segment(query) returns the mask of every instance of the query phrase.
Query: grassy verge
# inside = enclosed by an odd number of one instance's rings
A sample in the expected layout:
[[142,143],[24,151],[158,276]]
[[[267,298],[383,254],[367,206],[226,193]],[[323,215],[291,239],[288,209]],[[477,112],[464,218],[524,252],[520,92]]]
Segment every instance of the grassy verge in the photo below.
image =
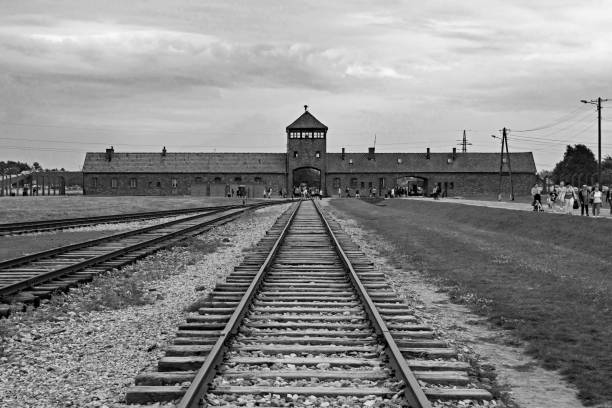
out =
[[332,205],[357,221],[366,228],[394,243],[395,250],[387,254],[399,264],[409,264],[443,283],[457,301],[469,303],[480,313],[487,315],[493,323],[512,331],[521,339],[527,341],[528,352],[539,360],[544,367],[558,370],[579,389],[579,396],[587,406],[612,401],[612,389],[609,385],[612,371],[612,279],[608,269],[612,259],[607,237],[612,233],[612,223],[607,220],[513,211],[456,204],[434,205],[426,201],[386,200],[383,207],[358,200],[333,200]]

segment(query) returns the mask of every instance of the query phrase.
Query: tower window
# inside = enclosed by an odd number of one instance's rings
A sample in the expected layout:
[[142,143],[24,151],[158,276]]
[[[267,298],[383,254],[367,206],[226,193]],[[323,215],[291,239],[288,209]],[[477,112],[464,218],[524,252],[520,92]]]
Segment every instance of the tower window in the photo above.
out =
[[296,158],[298,157],[298,151],[294,151],[293,153],[293,157]]
[[320,151],[316,151],[315,156],[316,158],[320,158],[321,156],[321,155]]

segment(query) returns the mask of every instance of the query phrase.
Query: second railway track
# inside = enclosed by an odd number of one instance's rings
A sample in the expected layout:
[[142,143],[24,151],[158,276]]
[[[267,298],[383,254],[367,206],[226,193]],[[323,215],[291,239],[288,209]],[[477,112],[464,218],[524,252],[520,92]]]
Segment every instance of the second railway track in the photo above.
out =
[[226,206],[189,208],[148,212],[131,213],[84,217],[30,221],[0,224],[0,236],[9,235],[16,235],[37,232],[52,231],[100,224],[119,223],[168,217],[228,209],[237,207],[236,206]]
[[[77,283],[89,280],[95,275],[107,270],[123,266],[164,247],[168,246],[190,235],[196,235],[216,225],[232,220],[247,210],[260,207],[262,204],[245,207],[237,206],[219,208],[183,218],[160,224],[49,250],[0,262],[0,303],[26,302],[36,304],[40,298],[47,297],[55,291],[62,290]],[[1,311],[5,315],[10,311],[10,307],[4,305]]]
[[436,337],[433,329],[420,323],[411,310],[386,284],[383,276],[338,227],[328,222],[313,202],[303,202],[281,217],[267,236],[223,284],[219,284],[196,314],[190,315],[158,364],[158,371],[144,372],[136,378],[136,385],[127,392],[126,401],[132,403],[150,403],[179,399],[181,408],[207,406],[305,406],[338,407],[376,406],[423,408],[432,406],[431,401],[475,400],[492,399],[491,393],[472,385],[468,375],[469,363],[458,361],[456,351]]

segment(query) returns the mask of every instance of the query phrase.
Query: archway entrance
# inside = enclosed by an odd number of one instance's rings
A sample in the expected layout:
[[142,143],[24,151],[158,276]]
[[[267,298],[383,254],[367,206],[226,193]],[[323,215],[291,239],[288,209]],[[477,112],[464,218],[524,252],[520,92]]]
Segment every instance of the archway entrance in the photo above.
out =
[[396,187],[402,195],[411,196],[419,196],[426,195],[428,190],[428,184],[426,178],[411,176],[406,176],[402,177],[398,177],[396,180]]
[[321,170],[316,168],[310,167],[301,167],[303,168],[298,168],[293,171],[293,187],[300,187],[315,188],[321,191]]

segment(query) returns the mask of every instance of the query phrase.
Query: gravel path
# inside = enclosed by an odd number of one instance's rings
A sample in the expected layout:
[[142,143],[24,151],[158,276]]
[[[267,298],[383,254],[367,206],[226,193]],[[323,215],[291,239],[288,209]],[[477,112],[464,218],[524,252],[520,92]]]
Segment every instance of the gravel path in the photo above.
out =
[[[147,289],[155,295],[152,303],[113,310],[83,311],[84,297],[96,294],[97,281],[83,290],[76,290],[61,303],[53,302],[27,313],[20,313],[0,322],[0,407],[121,407],[126,388],[133,384],[134,376],[149,366],[154,366],[162,355],[164,348],[186,316],[185,308],[212,289],[216,283],[231,272],[243,260],[242,252],[258,242],[288,205],[259,209],[252,215],[247,215],[234,222],[217,228],[204,236],[204,240],[223,243],[214,253],[185,253],[189,248],[180,247],[158,253],[132,266],[144,274],[150,269],[167,270],[166,279],[146,282]],[[100,281],[113,278],[104,276]]]

